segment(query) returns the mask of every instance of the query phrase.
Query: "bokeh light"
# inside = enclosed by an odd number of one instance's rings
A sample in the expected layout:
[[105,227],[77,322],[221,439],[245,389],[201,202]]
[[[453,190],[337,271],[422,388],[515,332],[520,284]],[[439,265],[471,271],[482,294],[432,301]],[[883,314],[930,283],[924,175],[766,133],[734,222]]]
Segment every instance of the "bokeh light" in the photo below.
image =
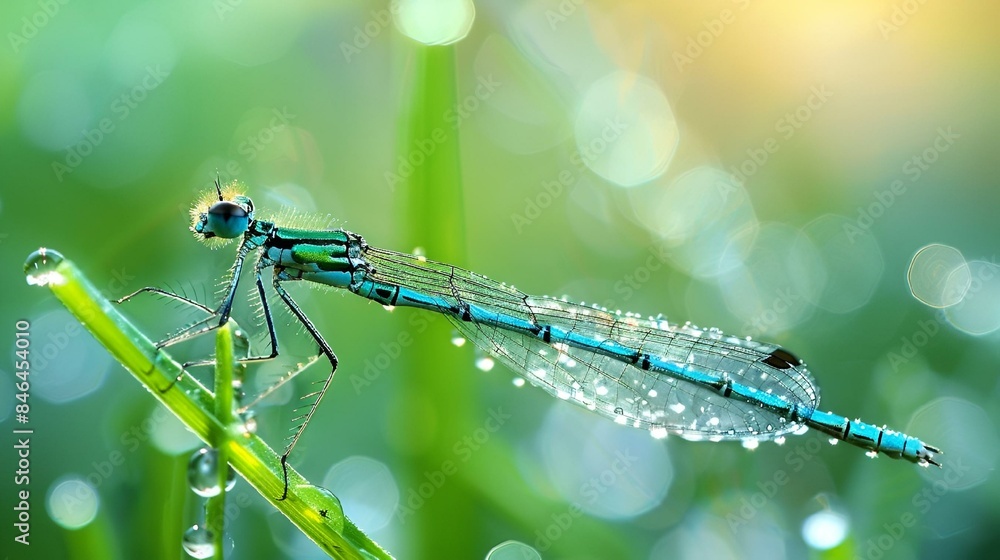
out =
[[942,468],[921,469],[920,473],[925,479],[934,483],[933,490],[938,493],[966,490],[976,487],[986,482],[993,476],[1000,453],[1000,435],[997,427],[987,412],[980,406],[968,400],[950,396],[936,399],[917,410],[906,427],[907,433],[919,433],[922,440],[941,447],[945,451]]
[[933,244],[922,247],[914,254],[907,272],[907,279],[912,295],[918,300],[931,307],[942,308],[954,305],[962,301],[971,283],[971,272],[968,264],[960,251],[950,246],[939,244]]
[[33,322],[34,349],[32,367],[36,375],[33,379],[33,393],[42,399],[55,403],[65,403],[78,399],[95,391],[103,384],[114,362],[108,354],[78,322],[74,317],[64,310],[57,310],[42,315]]
[[828,550],[841,544],[847,536],[849,528],[848,519],[842,514],[827,510],[823,510],[813,514],[806,518],[802,525],[802,532],[803,540],[812,548],[819,550]]
[[82,479],[74,475],[69,475],[54,482],[49,489],[45,503],[48,514],[55,523],[66,529],[79,529],[91,523],[97,515],[100,505],[100,499],[95,489]]
[[695,278],[713,278],[741,266],[754,243],[759,225],[749,196],[744,187],[730,174],[711,166],[701,166],[682,174],[666,186],[654,189],[635,189],[630,191],[632,206],[642,224],[663,239],[670,248],[670,261]]
[[[972,335],[984,335],[1000,329],[1000,267],[993,263],[985,261],[974,260],[967,263],[969,282],[961,301],[945,309],[944,314],[949,323],[955,328]],[[961,280],[949,281],[950,286],[962,285],[966,276],[965,267],[952,275],[958,276]]]
[[575,127],[575,138],[580,161],[597,174],[612,183],[625,187],[632,187],[654,179],[665,171],[679,144],[680,134],[673,111],[659,87],[646,77],[626,72],[615,72],[598,80],[589,87],[578,109]]
[[462,40],[469,32],[475,18],[475,7],[472,0],[395,0],[394,13],[394,22],[401,33],[421,43],[428,45],[447,45]]
[[506,541],[491,549],[486,556],[486,560],[541,560],[542,558],[538,551],[526,544],[516,541]]
[[400,500],[400,490],[391,470],[382,462],[364,456],[351,456],[337,463],[330,468],[323,479],[322,486],[328,489],[338,497],[347,515],[363,530],[370,532],[379,530],[386,526],[395,513]]
[[673,469],[666,449],[645,431],[627,429],[564,403],[555,403],[536,437],[536,446],[547,471],[550,482],[567,501],[575,503],[588,514],[607,519],[627,519],[635,517],[657,506],[664,498],[673,480]]

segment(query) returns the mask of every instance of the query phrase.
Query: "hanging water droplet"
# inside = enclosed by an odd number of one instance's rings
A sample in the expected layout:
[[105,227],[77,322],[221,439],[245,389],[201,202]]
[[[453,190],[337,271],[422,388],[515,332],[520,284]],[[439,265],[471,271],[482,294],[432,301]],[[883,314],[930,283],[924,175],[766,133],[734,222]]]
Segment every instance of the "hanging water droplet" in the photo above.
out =
[[58,283],[62,282],[62,276],[56,272],[56,268],[65,258],[57,251],[43,247],[31,253],[27,258],[24,264],[24,270],[28,284],[43,286],[52,283]]
[[[219,466],[218,453],[215,449],[202,448],[193,453],[188,466],[188,480],[190,488],[198,495],[204,497],[210,497],[218,495],[221,491],[218,481],[218,470]],[[232,489],[235,484],[235,473],[232,468],[227,465],[226,490]]]
[[206,528],[196,524],[185,531],[182,540],[182,546],[185,552],[190,556],[194,558],[201,559],[209,558],[215,555],[214,538],[213,533]]
[[246,438],[252,434],[256,433],[258,425],[255,413],[251,410],[248,410],[238,415],[239,419],[242,424],[242,432]]
[[756,450],[759,446],[759,439],[742,439],[742,445],[745,449],[750,450]]
[[[238,409],[240,404],[245,398],[245,392],[243,389],[244,384],[241,377],[234,377],[232,381],[233,395],[234,405],[234,409]],[[239,368],[239,365],[236,367]]]
[[454,346],[459,347],[464,346],[467,341],[465,337],[461,335],[458,331],[452,331],[451,342]]
[[482,371],[487,372],[491,371],[495,365],[494,359],[490,356],[484,354],[476,357],[475,362],[475,367]]
[[515,377],[512,381],[515,387],[523,387],[525,384],[525,379],[521,377]]

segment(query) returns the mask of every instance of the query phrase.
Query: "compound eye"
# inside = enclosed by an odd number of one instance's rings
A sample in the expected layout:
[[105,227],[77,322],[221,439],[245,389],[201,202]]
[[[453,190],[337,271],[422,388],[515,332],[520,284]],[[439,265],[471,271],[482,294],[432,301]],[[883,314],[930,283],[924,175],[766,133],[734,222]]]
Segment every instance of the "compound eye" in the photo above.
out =
[[207,231],[219,237],[229,239],[237,237],[246,232],[249,222],[249,216],[247,210],[240,205],[230,201],[220,201],[211,206],[207,214]]

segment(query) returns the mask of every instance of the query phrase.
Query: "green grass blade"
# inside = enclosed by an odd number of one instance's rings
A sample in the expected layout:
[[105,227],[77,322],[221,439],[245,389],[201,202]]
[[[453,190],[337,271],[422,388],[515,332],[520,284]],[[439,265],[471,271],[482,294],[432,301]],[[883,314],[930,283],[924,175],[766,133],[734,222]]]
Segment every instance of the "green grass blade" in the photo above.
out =
[[[284,486],[279,454],[254,434],[228,432],[228,428],[215,414],[215,397],[197,380],[183,371],[182,367],[120,314],[115,305],[105,299],[69,259],[55,259],[56,253],[48,251],[53,267],[43,275],[28,275],[36,284],[44,275],[44,282],[65,306],[126,369],[158,400],[208,445],[222,433],[227,434],[221,447],[233,467],[247,482],[331,557],[346,559],[390,559],[390,555],[360,530],[344,515],[338,499],[329,492],[312,485],[292,468],[288,468],[289,486],[287,499],[279,500]],[[35,253],[28,261],[38,260]]]

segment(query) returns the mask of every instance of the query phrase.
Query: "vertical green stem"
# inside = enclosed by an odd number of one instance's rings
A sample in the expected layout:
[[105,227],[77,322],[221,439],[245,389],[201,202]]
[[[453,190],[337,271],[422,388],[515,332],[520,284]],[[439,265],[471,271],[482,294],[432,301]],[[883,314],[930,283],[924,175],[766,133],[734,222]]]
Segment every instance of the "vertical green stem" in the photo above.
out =
[[217,483],[220,489],[220,494],[208,498],[206,506],[206,527],[213,533],[215,560],[224,560],[225,506],[226,486],[229,469],[227,447],[229,435],[227,428],[233,424],[233,375],[235,364],[233,353],[232,320],[218,329],[216,337],[215,388],[214,413],[223,429],[211,431],[209,444],[217,451]]
[[[457,105],[455,50],[453,46],[428,46],[406,41],[405,121],[400,138],[400,155],[415,163],[399,199],[403,206],[400,213],[406,220],[409,247],[423,247],[429,258],[446,262],[465,262],[464,208],[461,175],[459,129],[445,118]],[[409,423],[410,441],[414,441],[411,476],[407,484],[413,489],[425,481],[426,473],[439,473],[444,465],[463,465],[453,450],[455,445],[470,432],[474,407],[471,375],[464,375],[471,367],[471,356],[449,345],[451,327],[449,322],[429,317],[428,327],[420,336],[421,342],[409,348],[405,358],[412,373],[404,376],[402,389],[407,397],[400,399],[406,418],[422,418],[427,421]],[[471,524],[477,519],[475,497],[464,485],[462,473],[452,473],[434,493],[416,508],[404,503],[413,512],[403,521],[417,538],[414,557],[461,558],[482,553],[475,550],[475,527]],[[462,531],[453,530],[456,523],[462,523]]]

